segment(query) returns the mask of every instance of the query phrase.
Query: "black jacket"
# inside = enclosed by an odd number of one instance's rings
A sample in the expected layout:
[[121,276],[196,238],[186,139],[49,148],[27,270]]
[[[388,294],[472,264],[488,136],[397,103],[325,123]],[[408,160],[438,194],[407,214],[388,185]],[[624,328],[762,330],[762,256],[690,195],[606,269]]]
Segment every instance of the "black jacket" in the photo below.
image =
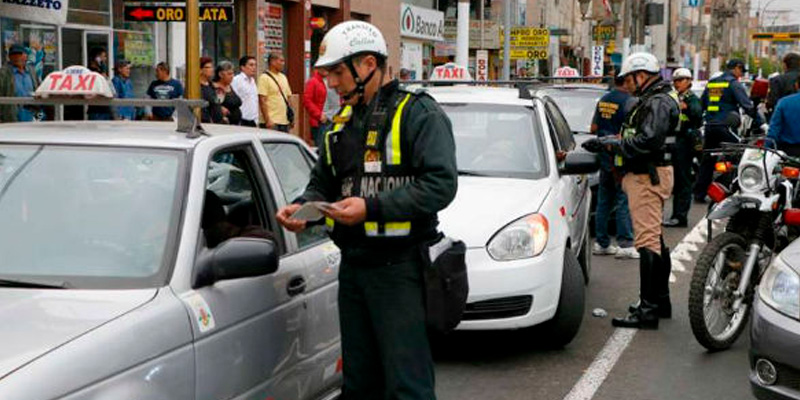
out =
[[[384,162],[381,174],[365,173],[365,157],[368,127],[378,120],[383,121],[380,138],[386,138],[391,128],[391,121],[399,100],[409,93],[400,87],[397,80],[381,87],[380,102],[371,116],[366,105],[355,106],[351,118],[345,123],[342,131],[329,134],[326,140],[330,144],[321,146],[319,158],[311,173],[310,181],[299,201],[322,201],[333,202],[349,197],[362,197],[366,199],[367,221],[387,222],[392,221],[411,221],[411,235],[403,237],[366,237],[364,223],[353,226],[335,225],[330,236],[342,250],[382,253],[400,251],[435,237],[438,223],[437,212],[445,208],[454,199],[457,188],[457,175],[454,140],[450,120],[434,100],[429,95],[413,93],[402,113],[400,134],[401,165],[391,167]],[[379,140],[378,147],[383,148],[385,141]],[[328,164],[329,148],[332,165]]]
[[639,98],[639,102],[632,112],[627,115],[625,127],[635,128],[635,134],[631,137],[623,137],[620,148],[625,158],[625,164],[627,171],[635,173],[649,173],[651,166],[663,163],[665,150],[665,143],[667,136],[674,135],[679,122],[680,110],[677,101],[669,95],[674,90],[670,84],[658,77],[658,80],[645,89]]
[[780,99],[788,95],[795,93],[795,84],[797,81],[798,75],[800,75],[800,70],[792,70],[778,76],[774,77],[769,80],[769,90],[766,101],[767,109],[772,112]]

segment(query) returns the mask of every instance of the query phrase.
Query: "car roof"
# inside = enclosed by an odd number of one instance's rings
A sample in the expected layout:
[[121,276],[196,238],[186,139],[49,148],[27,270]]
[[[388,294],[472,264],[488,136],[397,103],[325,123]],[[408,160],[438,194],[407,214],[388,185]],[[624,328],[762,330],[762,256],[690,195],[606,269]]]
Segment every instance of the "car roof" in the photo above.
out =
[[587,83],[583,84],[577,83],[572,83],[568,84],[556,84],[537,86],[535,90],[541,90],[550,92],[555,91],[575,91],[579,92],[583,91],[600,92],[604,92],[608,91],[609,87],[608,85],[600,84],[593,84]]
[[2,131],[0,142],[77,145],[95,145],[173,149],[190,149],[211,136],[240,136],[252,138],[254,134],[258,135],[260,140],[268,139],[299,140],[289,134],[246,127],[219,125],[203,125],[206,134],[195,138],[189,138],[186,134],[176,131],[176,122],[124,121],[57,121],[55,122],[21,123],[8,123],[0,125]]
[[519,90],[515,88],[456,85],[452,86],[429,87],[425,89],[438,103],[463,103],[531,106],[532,102],[531,99],[523,99],[519,97]]

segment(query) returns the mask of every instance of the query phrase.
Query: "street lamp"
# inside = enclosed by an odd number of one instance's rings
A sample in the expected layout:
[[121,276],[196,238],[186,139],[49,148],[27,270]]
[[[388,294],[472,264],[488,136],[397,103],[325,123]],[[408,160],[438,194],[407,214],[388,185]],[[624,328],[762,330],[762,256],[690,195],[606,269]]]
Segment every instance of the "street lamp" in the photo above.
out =
[[590,5],[592,0],[578,0],[578,1],[580,5],[580,11],[582,15],[582,19],[586,20],[586,16],[589,10]]
[[611,8],[614,15],[614,19],[615,21],[619,21],[620,19],[619,14],[620,16],[620,9],[623,3],[623,0],[611,0]]

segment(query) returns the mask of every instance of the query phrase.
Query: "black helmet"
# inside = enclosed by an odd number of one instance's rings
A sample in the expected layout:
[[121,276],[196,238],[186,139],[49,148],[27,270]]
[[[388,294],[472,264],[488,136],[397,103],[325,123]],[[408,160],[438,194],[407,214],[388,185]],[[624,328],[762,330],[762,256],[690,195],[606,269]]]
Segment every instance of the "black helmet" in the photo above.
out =
[[729,70],[735,69],[737,67],[741,67],[743,72],[747,72],[747,69],[743,60],[737,58],[733,58],[728,61],[725,67]]

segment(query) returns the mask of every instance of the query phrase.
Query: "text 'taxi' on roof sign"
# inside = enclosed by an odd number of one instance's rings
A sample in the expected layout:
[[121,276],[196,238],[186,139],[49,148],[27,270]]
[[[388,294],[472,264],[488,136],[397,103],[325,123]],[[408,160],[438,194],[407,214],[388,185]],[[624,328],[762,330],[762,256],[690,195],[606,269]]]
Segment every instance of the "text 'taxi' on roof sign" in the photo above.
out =
[[35,97],[44,98],[51,96],[86,97],[86,98],[97,97],[113,98],[114,94],[110,84],[105,77],[82,66],[72,66],[60,71],[55,71],[47,75],[45,79],[35,91]]

